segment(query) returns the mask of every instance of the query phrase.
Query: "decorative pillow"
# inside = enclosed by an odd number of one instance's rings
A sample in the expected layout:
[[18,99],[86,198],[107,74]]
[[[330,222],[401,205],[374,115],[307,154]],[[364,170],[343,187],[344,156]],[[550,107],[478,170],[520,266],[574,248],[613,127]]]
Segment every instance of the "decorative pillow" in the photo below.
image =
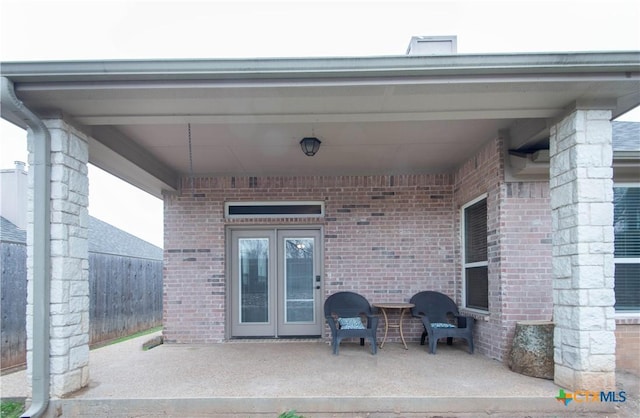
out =
[[357,317],[354,317],[350,318],[338,318],[338,321],[341,329],[365,329],[365,327],[363,323],[362,322],[361,318]]
[[455,325],[447,323],[431,323],[431,326],[434,328],[455,328]]

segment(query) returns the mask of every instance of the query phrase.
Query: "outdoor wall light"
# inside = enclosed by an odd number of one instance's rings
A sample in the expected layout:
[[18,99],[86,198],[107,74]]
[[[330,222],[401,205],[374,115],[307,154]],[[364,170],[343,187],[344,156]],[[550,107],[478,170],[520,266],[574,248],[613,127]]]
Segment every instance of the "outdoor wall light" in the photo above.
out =
[[314,137],[304,137],[300,142],[301,148],[305,155],[310,156],[314,156],[319,149],[321,142],[320,140]]

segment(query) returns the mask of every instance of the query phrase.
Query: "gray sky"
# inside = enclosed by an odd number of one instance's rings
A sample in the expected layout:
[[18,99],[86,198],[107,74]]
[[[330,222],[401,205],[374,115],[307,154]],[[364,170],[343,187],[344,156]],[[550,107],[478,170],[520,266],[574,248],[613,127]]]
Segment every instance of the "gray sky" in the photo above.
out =
[[[534,0],[482,1],[478,0],[416,1],[246,1],[221,1],[87,0],[75,1],[53,0],[0,0],[0,57],[1,61],[196,58],[403,55],[412,36],[457,35],[458,53],[487,53],[640,50],[640,0]],[[128,185],[114,180],[99,169],[90,167],[90,214],[162,247],[162,202]],[[0,120],[0,168],[12,168],[14,160],[26,160],[25,132]],[[640,121],[640,109],[625,116],[624,120]],[[126,205],[114,205],[112,197],[115,192]]]

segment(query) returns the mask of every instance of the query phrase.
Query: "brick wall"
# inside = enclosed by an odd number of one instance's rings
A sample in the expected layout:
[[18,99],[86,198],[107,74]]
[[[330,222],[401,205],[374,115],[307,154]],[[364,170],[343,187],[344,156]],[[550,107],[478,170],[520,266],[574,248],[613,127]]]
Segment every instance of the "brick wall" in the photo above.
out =
[[[505,183],[503,176],[504,171],[502,153],[505,138],[499,135],[489,142],[456,171],[454,198],[457,218],[460,218],[460,207],[483,194],[487,194],[488,237],[489,315],[484,315],[464,311],[476,317],[475,343],[481,353],[500,360],[507,356],[515,328],[515,322],[523,320],[550,320],[552,315],[551,218],[548,183],[520,182]],[[459,283],[456,301],[462,306],[462,291],[464,284],[460,273],[461,269],[456,269]],[[460,263],[459,242],[455,260]],[[456,227],[459,232],[460,220],[456,219]]]
[[552,230],[548,183],[514,183],[504,184],[504,197],[500,210],[501,214],[500,243],[501,250],[500,265],[500,280],[504,296],[501,306],[501,320],[506,338],[503,349],[503,359],[509,352],[517,321],[530,320],[551,320],[553,315],[552,274],[552,245],[551,238]]
[[[194,180],[194,190],[190,190],[190,181],[185,178],[182,195],[165,197],[164,332],[168,342],[215,342],[225,339],[226,304],[225,291],[228,285],[225,281],[225,227],[237,225],[293,225],[308,224],[324,226],[324,296],[340,290],[354,290],[373,301],[405,301],[418,291],[432,289],[453,295],[455,285],[454,214],[451,209],[453,192],[451,178],[447,175],[405,175],[393,176],[267,178],[257,177],[200,178]],[[261,220],[257,219],[227,220],[223,217],[224,201],[321,200],[325,202],[325,218]],[[417,340],[422,332],[418,320],[408,320],[406,330],[407,338]]]
[[457,243],[456,248],[456,276],[457,284],[455,301],[463,307],[463,281],[461,273],[460,232],[460,210],[463,205],[483,194],[487,195],[488,262],[489,304],[489,315],[479,314],[468,311],[462,312],[466,314],[472,314],[476,319],[474,331],[474,343],[478,351],[493,358],[501,358],[505,337],[505,332],[501,324],[500,310],[502,297],[502,293],[499,277],[499,260],[500,256],[498,235],[500,222],[499,215],[501,191],[499,186],[502,175],[502,164],[500,156],[503,139],[499,137],[488,142],[473,156],[469,159],[455,172],[454,181],[455,222]]
[[616,369],[627,371],[640,376],[640,326],[638,323],[638,318],[623,320],[617,320],[615,333],[616,339]]

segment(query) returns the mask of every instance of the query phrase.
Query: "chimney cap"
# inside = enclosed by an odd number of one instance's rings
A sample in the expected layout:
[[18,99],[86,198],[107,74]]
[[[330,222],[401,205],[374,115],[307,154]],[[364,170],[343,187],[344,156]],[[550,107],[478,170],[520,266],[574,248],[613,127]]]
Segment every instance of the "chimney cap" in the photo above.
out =
[[454,35],[450,36],[413,36],[407,49],[406,54],[411,55],[423,56],[428,55],[453,55],[457,53],[457,36]]

